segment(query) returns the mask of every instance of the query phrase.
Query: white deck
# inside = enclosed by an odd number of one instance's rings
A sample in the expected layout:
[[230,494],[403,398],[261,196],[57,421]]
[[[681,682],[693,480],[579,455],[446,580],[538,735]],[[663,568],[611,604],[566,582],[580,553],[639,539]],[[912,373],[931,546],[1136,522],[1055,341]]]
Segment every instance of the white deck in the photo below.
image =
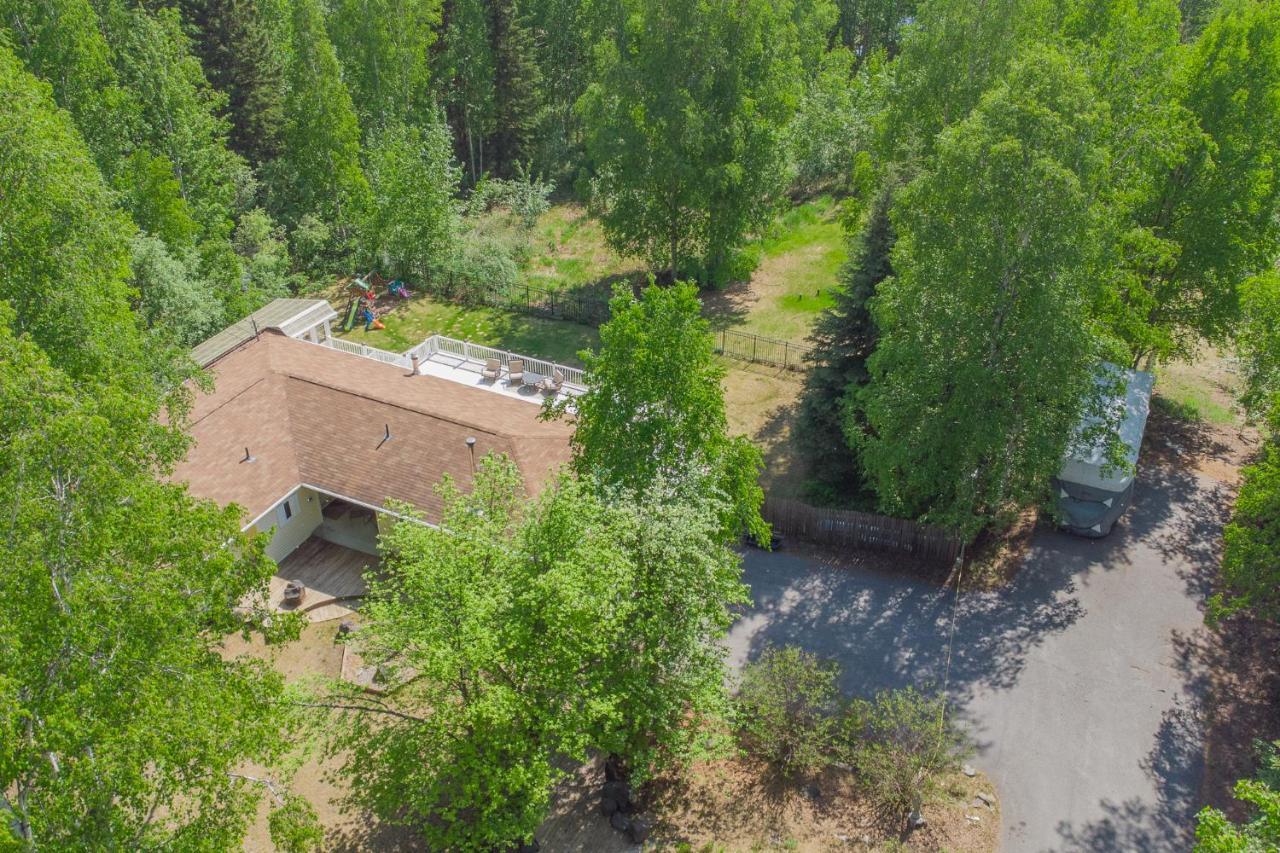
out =
[[[523,382],[517,386],[509,382],[507,366],[502,366],[500,378],[495,381],[482,376],[485,362],[459,355],[437,351],[419,360],[418,373],[445,379],[541,406],[551,394],[540,391],[536,386],[545,376],[526,367]],[[554,395],[557,399],[571,398],[585,391],[581,386],[572,385],[566,381],[558,394]]]
[[[395,353],[333,337],[318,344],[405,368],[411,368],[415,355],[418,360],[417,373],[434,376],[541,406],[549,394],[536,387],[539,382],[558,371],[566,378],[556,396],[561,399],[575,397],[585,393],[582,369],[558,364],[534,357],[480,345],[439,335],[435,335],[402,354]],[[521,384],[512,384],[509,379],[509,365],[516,360],[524,361],[524,375]],[[500,365],[500,375],[497,381],[483,377],[487,359],[496,359]]]

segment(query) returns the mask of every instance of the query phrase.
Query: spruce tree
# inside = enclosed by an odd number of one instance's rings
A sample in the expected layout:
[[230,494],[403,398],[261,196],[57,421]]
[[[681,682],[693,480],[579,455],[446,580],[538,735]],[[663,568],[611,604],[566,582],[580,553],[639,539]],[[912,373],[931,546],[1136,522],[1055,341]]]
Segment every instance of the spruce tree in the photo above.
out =
[[259,0],[185,0],[182,5],[183,18],[194,32],[194,47],[211,85],[227,96],[227,115],[231,123],[230,142],[231,148],[256,166],[268,162],[279,153],[283,119],[284,79],[282,33],[274,31],[269,17],[262,13]]
[[490,12],[490,33],[494,63],[494,86],[495,128],[490,147],[494,173],[504,177],[512,174],[516,163],[523,161],[529,156],[539,119],[541,75],[535,59],[536,47],[532,33],[523,22],[516,0],[493,0]]
[[810,473],[810,487],[814,497],[822,502],[864,504],[872,497],[865,485],[864,475],[856,451],[846,437],[847,402],[852,392],[866,384],[869,378],[866,361],[874,350],[879,332],[868,304],[880,283],[893,274],[890,257],[896,236],[889,216],[892,200],[891,182],[875,199],[864,228],[856,240],[856,250],[840,272],[841,286],[835,291],[834,304],[819,317],[811,337],[813,345],[809,358],[813,366],[807,377],[799,415],[797,439]]

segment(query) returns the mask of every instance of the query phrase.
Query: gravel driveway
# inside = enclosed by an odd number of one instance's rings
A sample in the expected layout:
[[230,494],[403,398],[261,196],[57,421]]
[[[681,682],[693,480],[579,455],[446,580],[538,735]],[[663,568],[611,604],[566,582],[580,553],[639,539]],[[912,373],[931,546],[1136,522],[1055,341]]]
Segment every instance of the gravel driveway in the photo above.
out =
[[[1141,474],[1136,502],[1108,539],[1092,542],[1041,529],[1025,568],[1009,590],[960,597],[949,683],[957,714],[978,744],[976,763],[998,786],[1004,818],[1004,851],[1186,850],[1202,772],[1201,704],[1206,682],[1191,648],[1203,632],[1201,608],[1228,497],[1218,483],[1171,467],[1151,466]],[[842,662],[844,690],[858,695],[907,684],[938,685],[942,681],[954,596],[927,583],[867,571],[835,569],[798,554],[749,552],[744,577],[752,587],[756,606],[733,627],[729,641],[734,666],[771,644],[796,643]]]

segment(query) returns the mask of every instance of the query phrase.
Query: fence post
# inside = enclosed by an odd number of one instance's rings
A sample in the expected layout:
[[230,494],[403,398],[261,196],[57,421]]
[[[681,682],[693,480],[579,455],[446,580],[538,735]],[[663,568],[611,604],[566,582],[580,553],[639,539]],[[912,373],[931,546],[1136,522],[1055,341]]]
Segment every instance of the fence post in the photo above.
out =
[[758,335],[753,335],[753,345],[751,362],[754,363],[756,362],[758,339]]

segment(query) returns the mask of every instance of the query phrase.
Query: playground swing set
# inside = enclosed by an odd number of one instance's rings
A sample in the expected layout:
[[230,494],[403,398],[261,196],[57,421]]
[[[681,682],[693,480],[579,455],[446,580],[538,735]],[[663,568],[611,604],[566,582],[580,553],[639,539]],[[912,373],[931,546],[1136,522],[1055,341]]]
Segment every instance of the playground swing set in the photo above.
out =
[[343,332],[351,332],[358,320],[363,321],[365,331],[379,330],[386,328],[377,315],[386,309],[379,309],[377,288],[386,287],[386,296],[408,299],[411,293],[401,279],[387,280],[372,272],[362,276],[357,276],[346,286],[351,296],[341,328]]

